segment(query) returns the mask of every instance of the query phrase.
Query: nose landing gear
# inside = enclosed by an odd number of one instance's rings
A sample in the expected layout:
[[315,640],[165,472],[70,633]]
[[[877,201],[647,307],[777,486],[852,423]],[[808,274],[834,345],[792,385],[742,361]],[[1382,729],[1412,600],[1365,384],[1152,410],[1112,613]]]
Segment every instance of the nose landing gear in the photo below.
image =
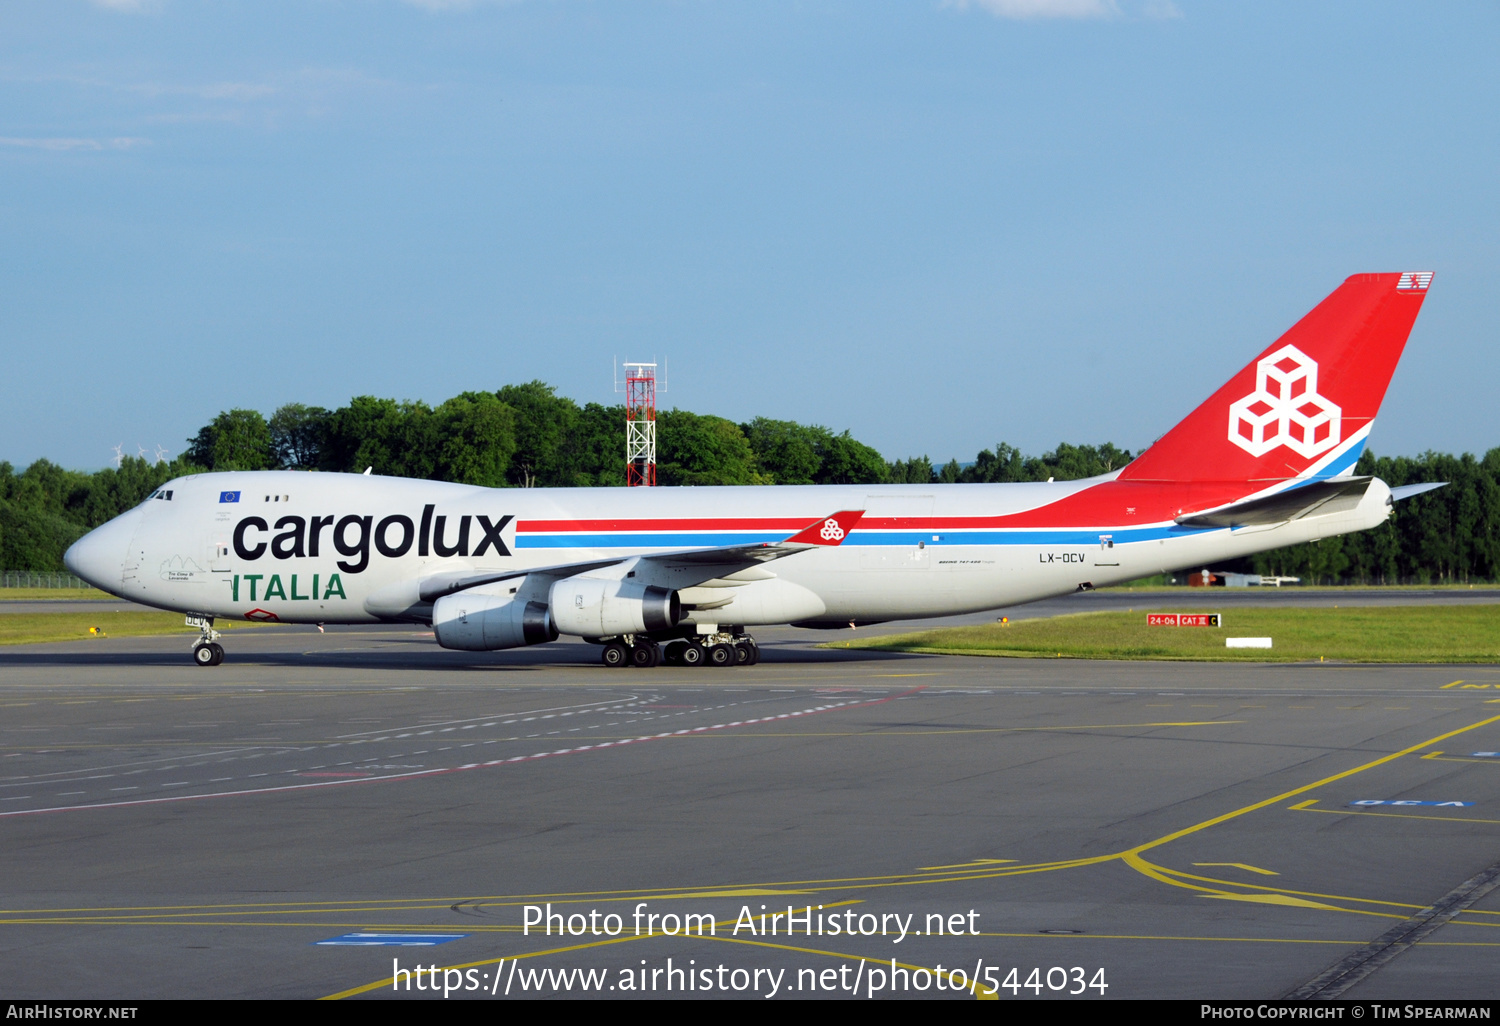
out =
[[187,615],[185,622],[187,626],[200,628],[200,635],[192,650],[193,659],[196,665],[205,667],[221,665],[225,655],[225,649],[218,643],[219,633],[213,629],[214,617]]

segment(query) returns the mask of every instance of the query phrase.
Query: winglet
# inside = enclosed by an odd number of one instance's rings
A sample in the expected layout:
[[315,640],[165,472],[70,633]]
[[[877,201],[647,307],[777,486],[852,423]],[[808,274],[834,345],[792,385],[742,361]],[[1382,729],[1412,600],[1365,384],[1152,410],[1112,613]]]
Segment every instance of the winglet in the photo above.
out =
[[815,522],[796,534],[786,539],[784,544],[807,544],[825,546],[838,546],[842,542],[864,514],[863,510],[837,512]]

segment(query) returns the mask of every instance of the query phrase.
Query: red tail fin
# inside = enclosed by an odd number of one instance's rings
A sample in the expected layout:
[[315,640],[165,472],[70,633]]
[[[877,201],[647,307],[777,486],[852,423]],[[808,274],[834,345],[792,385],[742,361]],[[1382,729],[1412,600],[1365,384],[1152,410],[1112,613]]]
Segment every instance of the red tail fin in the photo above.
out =
[[1302,477],[1328,477],[1347,471],[1357,461],[1432,278],[1431,272],[1355,274],[1195,410],[1122,471],[1120,481],[1271,481]]

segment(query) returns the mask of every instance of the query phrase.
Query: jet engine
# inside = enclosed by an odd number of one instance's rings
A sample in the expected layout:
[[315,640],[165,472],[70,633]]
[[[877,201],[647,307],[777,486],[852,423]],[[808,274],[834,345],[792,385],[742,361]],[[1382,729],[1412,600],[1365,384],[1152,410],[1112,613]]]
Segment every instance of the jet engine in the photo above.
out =
[[553,641],[560,635],[545,603],[520,600],[508,591],[503,594],[487,593],[485,588],[476,588],[440,597],[433,607],[433,623],[436,639],[445,648],[475,651],[499,650]]
[[681,619],[681,602],[677,591],[638,583],[630,579],[602,579],[578,576],[558,581],[551,589],[549,602],[556,629],[562,632],[587,637],[603,637],[666,630],[676,626]]

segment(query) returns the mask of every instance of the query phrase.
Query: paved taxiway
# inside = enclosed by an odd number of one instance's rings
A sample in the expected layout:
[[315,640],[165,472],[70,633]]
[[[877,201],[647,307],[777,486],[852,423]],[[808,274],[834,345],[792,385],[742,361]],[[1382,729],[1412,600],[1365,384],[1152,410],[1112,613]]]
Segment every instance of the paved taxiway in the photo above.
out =
[[[1293,604],[1313,607],[1352,606],[1496,604],[1500,602],[1500,588],[1482,585],[1465,588],[1317,588],[1311,587],[1191,588],[1139,590],[1127,588],[1113,588],[1072,594],[1028,604],[942,620],[942,624],[988,622],[1003,615],[1018,619],[1082,612],[1122,611],[1131,608],[1207,608],[1212,609]],[[155,608],[119,599],[45,600],[0,601],[0,614],[13,613],[151,611]],[[879,625],[882,630],[925,629],[937,621],[925,620]]]
[[[1500,996],[1500,891],[1479,892],[1392,961],[1367,945],[1500,861],[1500,759],[1474,753],[1500,751],[1500,667],[1227,665],[1007,660],[844,652],[811,648],[827,634],[764,631],[764,662],[750,669],[603,670],[592,647],[567,643],[477,657],[440,651],[423,630],[267,628],[230,634],[225,665],[203,670],[188,663],[186,638],[118,639],[0,649],[0,949],[7,997],[387,996],[392,963],[472,967],[486,995],[496,972],[601,968],[616,986],[625,971],[695,968],[782,969],[782,995],[800,980],[844,985],[876,966],[1018,969],[1018,984],[1101,979],[1109,997],[1274,997],[1298,988],[1344,958],[1370,969],[1343,997],[1471,998]],[[908,937],[730,934],[741,908],[862,916],[913,915]],[[521,935],[524,905],[550,902],[556,912],[623,916],[621,937]],[[643,901],[648,914],[712,914],[716,937],[633,937],[631,913]],[[463,934],[435,948],[318,946],[354,931]],[[940,915],[972,923],[979,935],[927,935],[928,915]],[[1473,804],[1351,807],[1375,799]]]

